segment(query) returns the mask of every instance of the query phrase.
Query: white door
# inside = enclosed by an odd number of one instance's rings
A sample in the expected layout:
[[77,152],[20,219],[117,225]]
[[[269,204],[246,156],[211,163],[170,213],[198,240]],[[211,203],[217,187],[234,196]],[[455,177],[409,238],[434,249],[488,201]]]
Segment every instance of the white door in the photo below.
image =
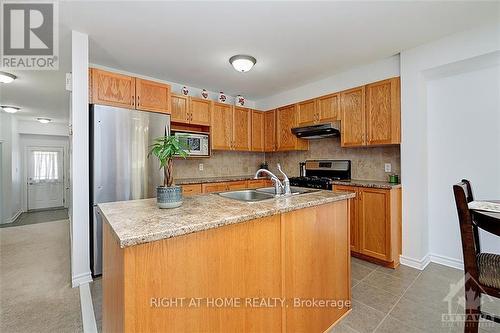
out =
[[28,210],[41,209],[57,207],[62,207],[64,204],[63,200],[64,184],[64,173],[63,156],[64,152],[63,148],[28,148],[27,154],[28,156],[28,177],[27,181],[28,203]]

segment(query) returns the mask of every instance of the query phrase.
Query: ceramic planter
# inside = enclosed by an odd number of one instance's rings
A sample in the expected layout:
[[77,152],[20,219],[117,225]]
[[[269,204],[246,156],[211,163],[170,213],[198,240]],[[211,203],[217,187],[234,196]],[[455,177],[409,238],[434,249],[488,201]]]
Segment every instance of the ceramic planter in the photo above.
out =
[[172,187],[157,186],[157,204],[159,208],[174,208],[179,207],[183,204],[182,197],[182,190],[180,186],[170,186]]

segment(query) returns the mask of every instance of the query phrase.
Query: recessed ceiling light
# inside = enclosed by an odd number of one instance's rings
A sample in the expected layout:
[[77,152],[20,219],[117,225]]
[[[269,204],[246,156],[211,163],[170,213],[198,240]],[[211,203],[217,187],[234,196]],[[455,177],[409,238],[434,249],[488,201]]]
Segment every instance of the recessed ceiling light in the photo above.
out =
[[236,56],[232,56],[229,60],[230,63],[236,71],[241,72],[247,72],[252,69],[252,67],[256,64],[256,60],[254,57],[247,55],[234,55]]
[[1,105],[3,106],[0,106],[5,112],[10,113],[15,113],[19,111],[20,109],[19,107],[11,106]]
[[10,83],[16,79],[17,77],[14,75],[6,72],[0,71],[0,83]]
[[52,122],[51,121],[51,119],[47,118],[37,118],[35,119],[39,121],[39,122],[44,124]]

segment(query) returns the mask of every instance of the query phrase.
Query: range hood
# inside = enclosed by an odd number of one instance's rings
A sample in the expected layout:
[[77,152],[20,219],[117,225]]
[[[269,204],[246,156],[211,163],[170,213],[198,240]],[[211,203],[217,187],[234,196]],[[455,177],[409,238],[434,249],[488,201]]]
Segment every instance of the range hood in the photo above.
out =
[[337,136],[341,135],[340,134],[340,127],[338,122],[333,123],[327,123],[302,127],[292,128],[291,132],[299,138],[306,139],[319,139]]

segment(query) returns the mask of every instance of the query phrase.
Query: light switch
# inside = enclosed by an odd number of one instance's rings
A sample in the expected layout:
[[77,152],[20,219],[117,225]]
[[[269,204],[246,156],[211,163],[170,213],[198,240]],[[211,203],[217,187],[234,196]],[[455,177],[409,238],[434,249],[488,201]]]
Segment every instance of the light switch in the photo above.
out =
[[391,164],[389,163],[385,163],[385,172],[391,172]]
[[199,171],[203,171],[204,167],[203,163],[199,163]]

